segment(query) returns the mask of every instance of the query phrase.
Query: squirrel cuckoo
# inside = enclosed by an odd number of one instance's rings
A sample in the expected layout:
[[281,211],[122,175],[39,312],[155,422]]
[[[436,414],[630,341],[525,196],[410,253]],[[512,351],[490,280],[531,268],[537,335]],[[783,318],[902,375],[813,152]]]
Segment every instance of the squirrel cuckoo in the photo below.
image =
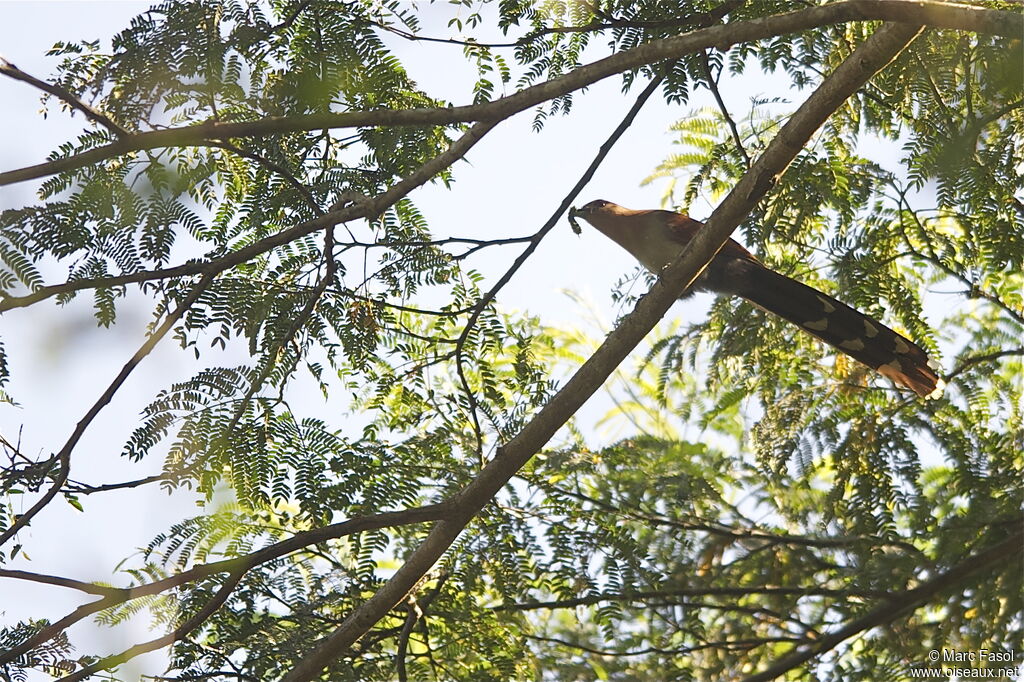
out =
[[[942,383],[928,363],[928,357],[920,347],[881,323],[826,294],[769,269],[737,242],[729,239],[694,284],[694,289],[741,296],[761,308],[798,325],[801,329],[921,396],[932,396],[941,393]],[[685,215],[662,210],[631,210],[603,200],[596,200],[570,212],[570,220],[581,217],[633,255],[646,269],[656,274],[676,259],[703,224]],[[691,295],[691,290],[684,293],[681,298]]]

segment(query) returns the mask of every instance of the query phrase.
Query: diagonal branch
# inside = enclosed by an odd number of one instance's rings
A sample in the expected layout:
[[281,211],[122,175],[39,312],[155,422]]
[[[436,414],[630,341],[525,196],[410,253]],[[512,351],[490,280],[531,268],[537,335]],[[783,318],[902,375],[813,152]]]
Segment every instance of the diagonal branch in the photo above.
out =
[[120,138],[126,138],[132,135],[129,131],[112,120],[109,116],[85,103],[69,91],[57,85],[40,80],[23,71],[13,64],[0,56],[0,73],[14,79],[27,83],[56,97],[67,104],[72,108],[81,112],[89,119],[105,127]]
[[531,237],[528,245],[490,290],[478,302],[457,341],[456,366],[463,389],[469,400],[470,414],[472,418],[477,436],[477,452],[482,461],[482,442],[477,414],[477,403],[463,371],[463,353],[465,344],[477,321],[486,308],[534,252],[544,238],[554,227],[582,190],[589,182],[613,147],[632,124],[641,109],[661,84],[669,69],[664,69],[662,75],[654,79],[646,86],[620,123],[601,146],[591,163],[545,224]]
[[1012,559],[1019,561],[1024,554],[1024,532],[1019,530],[1007,539],[966,559],[947,571],[913,589],[887,600],[860,617],[809,645],[786,656],[764,670],[746,678],[742,682],[766,682],[777,678],[803,663],[833,649],[844,641],[868,629],[894,621],[919,607],[946,589],[958,587],[976,573]]
[[0,571],[0,578],[4,577],[58,585],[75,589],[86,593],[104,595],[101,599],[82,605],[63,618],[50,624],[16,647],[0,653],[0,665],[8,663],[61,633],[75,623],[95,613],[137,598],[158,594],[219,573],[244,573],[255,567],[309,546],[361,532],[439,520],[448,513],[448,505],[443,503],[351,519],[312,530],[302,532],[244,556],[194,566],[190,569],[154,582],[127,588],[114,588],[70,579],[12,570]]
[[679,294],[696,279],[746,215],[751,211],[826,119],[876,72],[884,67],[920,33],[920,26],[889,25],[880,28],[851,54],[801,106],[718,208],[676,261],[665,269],[651,290],[556,395],[549,401],[466,487],[451,500],[452,514],[436,524],[423,542],[387,582],[317,646],[283,678],[284,682],[304,682],[320,676],[324,668],[347,652],[351,646],[401,602],[446,551],[469,522],[587,400],[673,304]]
[[100,671],[111,669],[141,654],[168,646],[181,639],[200,626],[228,600],[244,574],[245,570],[237,570],[228,576],[217,591],[204,606],[189,619],[167,634],[143,643],[135,645],[120,653],[100,659],[76,672],[60,678],[56,682],[79,682]]
[[56,457],[59,464],[59,470],[51,486],[39,500],[14,523],[0,534],[0,547],[30,522],[33,517],[52,501],[66,483],[70,473],[71,453],[88,427],[101,410],[107,405],[135,368],[156,346],[177,323],[207,287],[211,280],[212,276],[204,276],[192,289],[175,310],[170,313],[161,324],[126,363],[104,392],[77,424],[73,432]]
[[132,135],[116,142],[70,156],[0,174],[0,185],[11,184],[80,168],[114,157],[145,149],[206,144],[211,141],[333,128],[380,126],[428,126],[481,121],[497,121],[552,99],[583,88],[617,73],[712,48],[723,51],[734,45],[846,22],[881,20],[976,32],[1018,38],[1020,33],[1019,13],[930,0],[846,0],[778,15],[720,25],[650,42],[583,66],[567,74],[527,88],[519,92],[483,104],[423,109],[357,111],[286,117],[270,117],[252,122],[234,123],[209,122],[192,126],[164,129]]
[[323,215],[324,212],[307,186],[300,181],[291,171],[282,165],[254,151],[248,150],[226,141],[217,141],[210,144],[253,161],[270,171],[279,175],[295,189],[316,215]]
[[735,144],[738,151],[744,160],[746,168],[750,169],[751,161],[744,146],[736,124],[734,120],[729,112],[719,89],[717,80],[712,72],[709,56],[706,50],[701,53],[701,61],[708,86],[731,132]]
[[481,122],[471,127],[442,153],[424,163],[421,167],[380,195],[353,203],[292,227],[219,257],[203,261],[192,261],[175,267],[144,271],[113,277],[80,279],[41,288],[23,296],[0,296],[0,312],[29,305],[57,295],[93,288],[115,286],[201,274],[213,276],[303,236],[332,227],[340,223],[378,215],[411,192],[463,157],[498,122]]

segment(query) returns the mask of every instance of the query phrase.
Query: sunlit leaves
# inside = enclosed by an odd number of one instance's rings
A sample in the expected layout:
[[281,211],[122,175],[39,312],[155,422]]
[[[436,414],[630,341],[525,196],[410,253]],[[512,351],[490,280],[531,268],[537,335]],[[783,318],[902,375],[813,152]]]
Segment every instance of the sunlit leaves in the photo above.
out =
[[[959,33],[928,32],[827,123],[742,227],[742,240],[770,266],[829,292],[903,330],[941,362],[951,387],[939,401],[911,401],[877,377],[748,305],[717,299],[706,318],[684,319],[655,339],[639,365],[621,370],[611,388],[612,407],[593,420],[581,417],[489,504],[415,590],[323,675],[337,680],[417,679],[718,679],[757,669],[861,616],[870,605],[908,589],[1006,535],[1022,504],[1022,265],[1020,44]],[[136,586],[209,561],[232,560],[327,524],[450,500],[550,397],[559,371],[576,369],[594,345],[579,330],[559,331],[487,297],[493,279],[471,257],[491,243],[449,239],[409,197],[367,219],[326,228],[313,222],[339,202],[379,195],[449,147],[462,126],[400,126],[299,132],[135,152],[53,177],[42,185],[41,202],[0,216],[0,288],[14,296],[44,286],[55,269],[76,281],[118,276],[143,279],[154,269],[226,256],[270,243],[212,278],[176,329],[176,341],[202,365],[194,375],[157,390],[123,450],[128,460],[162,463],[162,484],[198,489],[207,508],[160,533],[125,573]],[[472,62],[464,100],[480,102],[576,69],[594,50],[619,51],[720,20],[740,21],[793,9],[786,2],[453,2],[419,6],[395,1],[254,2],[166,2],[139,16],[105,55],[95,44],[60,44],[60,82],[131,130],[359,110],[430,108],[447,105],[415,84],[389,41],[433,39]],[[427,523],[336,536],[251,567],[202,630],[179,639],[171,653],[173,675],[278,679],[373,593],[427,535]],[[888,680],[924,647],[978,647],[1021,635],[1019,574],[1001,568],[982,579],[817,661],[807,675]],[[673,127],[678,147],[650,179],[672,179],[667,202],[702,217],[734,186],[794,108],[771,93],[755,93],[748,113],[711,110],[696,111]],[[715,78],[755,68],[783,70],[798,87],[811,88],[875,28],[850,22],[643,68],[665,74],[664,94],[685,103]],[[170,630],[195,617],[224,585],[223,571],[132,601],[100,614],[111,625],[146,610]],[[158,317],[183,299],[202,273],[145,283]],[[12,497],[53,480],[54,460],[27,465],[12,455]],[[110,326],[133,285],[89,286],[98,323]],[[61,159],[113,142],[114,133],[94,127],[53,152]],[[64,666],[66,643],[57,638],[24,666]],[[573,112],[569,95],[542,104],[534,123]],[[42,625],[28,622],[0,633],[11,646]],[[450,185],[457,173],[444,169],[434,179]],[[622,74],[627,90],[641,71]]]

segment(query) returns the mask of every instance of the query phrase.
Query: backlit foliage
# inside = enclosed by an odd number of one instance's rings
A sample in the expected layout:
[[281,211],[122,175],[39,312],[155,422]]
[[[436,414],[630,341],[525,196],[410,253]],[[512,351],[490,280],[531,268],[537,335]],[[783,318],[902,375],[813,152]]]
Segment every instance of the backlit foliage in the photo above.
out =
[[[1019,532],[1024,474],[1024,123],[1021,40],[930,29],[835,114],[743,224],[737,236],[771,266],[828,292],[906,333],[937,359],[950,386],[938,400],[918,401],[748,304],[718,299],[706,319],[666,328],[609,386],[613,406],[597,427],[575,421],[479,514],[414,592],[324,673],[323,680],[740,679],[823,637]],[[200,286],[174,337],[199,368],[188,380],[157,387],[122,450],[127,462],[160,460],[160,486],[197,490],[212,510],[163,529],[110,583],[143,586],[215,561],[236,562],[220,571],[104,608],[97,621],[117,624],[144,610],[162,632],[191,621],[236,577],[222,606],[171,646],[169,679],[279,679],[380,587],[426,535],[427,523],[407,521],[321,539],[269,560],[238,567],[272,544],[352,519],[439,503],[460,490],[548,399],[562,377],[583,362],[594,343],[582,329],[557,330],[486,295],[499,275],[477,270],[472,257],[495,244],[448,238],[446,226],[429,225],[411,194],[365,222],[303,232],[213,274],[173,269],[230,256],[332,210],[382,193],[448,148],[466,125],[303,129],[119,154],[45,179],[37,203],[0,213],[0,292],[5,300],[41,289],[57,266],[74,283],[57,300],[91,295],[98,325],[116,325],[125,294],[138,288],[155,302],[154,325]],[[63,62],[53,81],[105,113],[129,134],[176,126],[481,102],[567,73],[603,55],[718,22],[754,19],[794,9],[790,2],[469,1],[417,5],[390,0],[216,1],[157,4],[118,33],[109,52],[88,41],[56,44]],[[902,680],[933,649],[1024,651],[1020,554],[945,585],[920,608],[903,611],[787,673],[790,680]],[[760,92],[745,111],[695,110],[673,128],[680,144],[650,178],[670,181],[666,201],[700,218],[736,183],[796,105]],[[664,72],[663,96],[679,104],[743,71],[774,70],[808,93],[878,26],[853,22],[702,53],[622,74],[623,90]],[[420,89],[388,46],[396,38],[450,38],[478,74],[452,104]],[[60,635],[0,665],[0,678],[21,681],[30,669],[63,675],[97,660]],[[7,442],[0,531],[15,523],[15,500],[53,484],[60,462],[15,457]],[[119,133],[94,125],[52,152],[55,161],[114,143]],[[0,628],[0,644],[11,650],[51,624],[37,619]],[[551,99],[532,111],[537,132],[552,115],[572,115],[572,94]],[[61,495],[88,511],[87,492],[67,484]],[[444,185],[473,170],[462,165],[433,178]],[[0,350],[0,383],[17,366]],[[238,363],[215,363],[210,349],[227,349]]]

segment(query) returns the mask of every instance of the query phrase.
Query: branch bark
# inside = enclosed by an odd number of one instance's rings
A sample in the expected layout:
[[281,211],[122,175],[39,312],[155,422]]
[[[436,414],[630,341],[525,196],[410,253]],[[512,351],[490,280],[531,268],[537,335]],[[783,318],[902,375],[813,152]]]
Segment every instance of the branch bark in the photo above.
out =
[[283,682],[305,682],[319,676],[324,668],[339,657],[402,600],[451,545],[467,524],[603,383],[615,368],[668,310],[681,292],[691,285],[742,220],[752,210],[809,139],[842,103],[905,48],[921,30],[920,26],[888,24],[879,29],[844,61],[798,109],[747,173],[714,212],[677,261],[663,271],[659,280],[568,382],[512,440],[500,448],[494,459],[452,500],[452,514],[436,524],[428,536],[390,580],[356,610],[285,677]]
[[333,128],[380,126],[428,126],[481,121],[498,121],[549,100],[583,88],[620,72],[712,48],[723,51],[734,45],[844,22],[879,20],[977,32],[1019,39],[1023,18],[1017,13],[928,0],[847,0],[778,15],[720,25],[650,42],[579,68],[570,73],[530,87],[514,94],[483,104],[428,109],[359,111],[290,117],[272,117],[245,123],[208,123],[180,128],[163,129],[129,136],[110,144],[67,157],[20,169],[0,173],[0,185],[11,184],[76,169],[131,152],[164,147],[200,145],[228,139]]

